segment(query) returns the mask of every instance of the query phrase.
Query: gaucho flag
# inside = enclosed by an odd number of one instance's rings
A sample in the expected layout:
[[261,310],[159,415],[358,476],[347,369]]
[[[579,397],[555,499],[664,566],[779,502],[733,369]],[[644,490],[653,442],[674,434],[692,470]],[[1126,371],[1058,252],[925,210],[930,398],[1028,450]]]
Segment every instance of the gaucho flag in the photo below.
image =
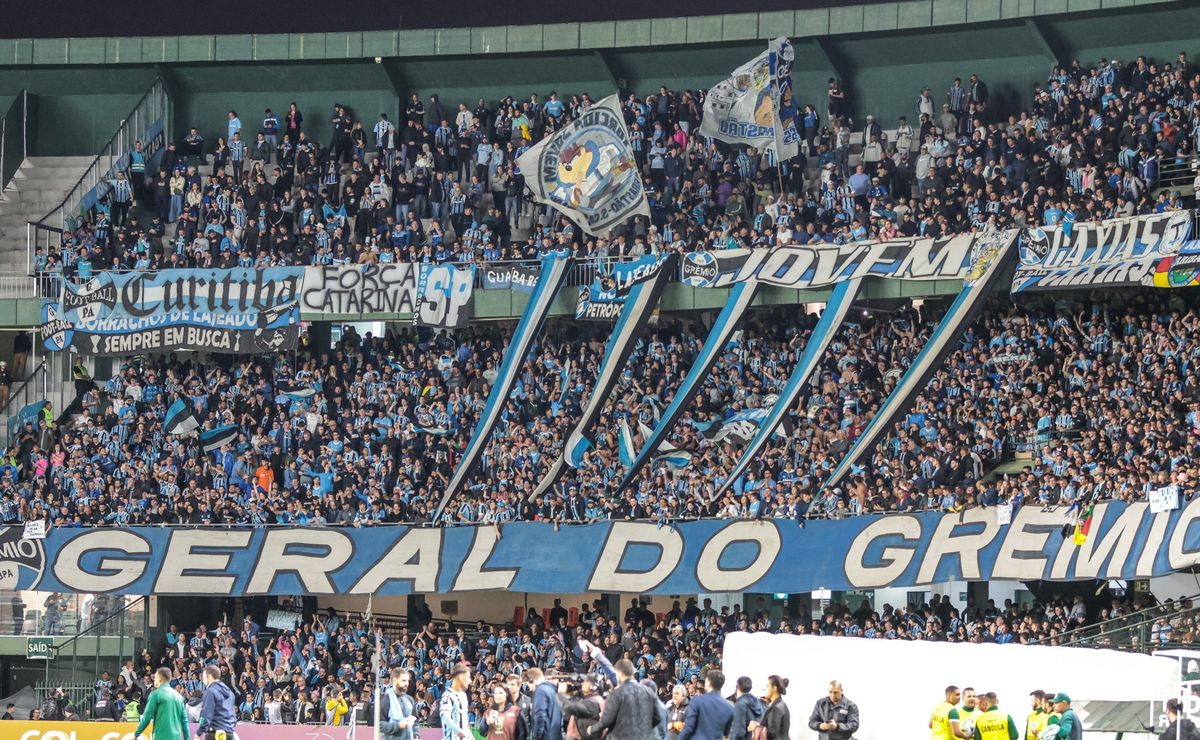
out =
[[572,259],[565,251],[547,254],[541,261],[541,272],[512,339],[504,354],[504,358],[472,436],[436,510],[434,521],[439,520],[448,502],[458,493],[466,479],[474,470],[498,422],[505,403],[512,391],[526,357],[542,331],[554,300],[569,274]]
[[674,276],[676,261],[674,253],[646,260],[646,269],[641,272],[640,279],[628,288],[620,316],[615,324],[587,404],[574,428],[569,435],[563,452],[553,464],[536,489],[533,496],[542,495],[558,481],[567,466],[579,468],[585,451],[593,445],[586,436],[600,416],[606,402],[616,387],[627,362],[656,307],[666,286]]
[[827,488],[836,486],[842,482],[853,466],[870,453],[899,417],[906,412],[919,392],[924,388],[934,371],[956,346],[958,339],[979,313],[989,296],[1005,275],[1017,240],[1017,232],[1013,230],[978,237],[973,267],[964,286],[930,338],[871,421],[823,485]]
[[565,127],[529,149],[517,161],[535,200],[558,210],[580,225],[589,235],[604,236],[636,214],[651,215],[617,96],[613,95],[598,102]]

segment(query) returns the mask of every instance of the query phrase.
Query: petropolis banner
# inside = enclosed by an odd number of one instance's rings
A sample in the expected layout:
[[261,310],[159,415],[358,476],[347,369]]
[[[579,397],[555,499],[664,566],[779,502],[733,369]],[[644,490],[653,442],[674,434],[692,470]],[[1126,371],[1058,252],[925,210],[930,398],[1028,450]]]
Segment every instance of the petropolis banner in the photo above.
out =
[[1019,236],[1020,263],[1014,275],[1010,292],[1075,288],[1138,286],[1181,287],[1194,283],[1200,266],[1200,245],[1194,234],[1195,213],[1191,211],[1175,211],[1121,219],[1073,224],[1068,228],[1027,229]]
[[[438,265],[403,263],[391,264],[323,266],[305,268],[301,298],[301,311],[309,318],[318,319],[351,316],[357,319],[376,318],[395,318],[400,315],[417,315],[420,310],[427,311],[430,324],[440,326],[461,326],[470,316],[469,309],[473,292],[473,268],[462,269],[454,265]],[[442,293],[426,295],[421,290],[430,291],[432,285]]]
[[913,238],[835,245],[822,244],[815,246],[789,245],[766,249],[738,249],[696,252],[685,255],[682,270],[683,282],[694,287],[726,287],[752,279],[763,284],[791,288],[811,288],[828,286],[842,281],[870,276],[918,280],[944,279],[951,280],[968,279],[995,240],[994,236],[964,234],[941,238]]
[[651,216],[617,96],[613,95],[600,101],[551,137],[533,146],[517,160],[535,200],[555,208],[580,225],[587,234],[605,236],[615,227],[637,214]]
[[[649,254],[631,261],[615,264],[607,276],[595,278],[589,285],[580,286],[576,304],[575,319],[580,320],[614,320],[620,316],[628,296],[633,288],[645,282],[658,281],[671,254]],[[669,280],[674,277],[674,263],[672,259],[671,267],[661,279]]]
[[304,268],[235,269],[189,269],[126,273],[103,273],[81,285],[65,285],[60,301],[45,303],[39,336],[44,347],[54,352],[72,348],[83,354],[108,356],[183,350],[244,354],[289,350],[295,346],[299,333],[299,299]]
[[963,513],[866,516],[815,522],[704,520],[664,527],[652,522],[610,522],[555,528],[546,522],[505,524],[500,538],[495,527],[419,528],[396,525],[360,528],[54,528],[43,541],[21,540],[19,526],[0,532],[7,588],[93,593],[220,595],[291,594],[403,594],[493,590],[551,593],[613,592],[655,594],[752,591],[796,593],[827,587],[834,590],[913,586],[957,580],[1073,580],[1150,578],[1200,564],[1200,498],[1181,509],[1155,514],[1146,503],[1107,502],[1096,505],[1091,534],[1081,547],[1061,535],[1068,507],[1045,511],[1039,506],[1019,507],[1008,526],[997,523],[996,509],[970,509]]

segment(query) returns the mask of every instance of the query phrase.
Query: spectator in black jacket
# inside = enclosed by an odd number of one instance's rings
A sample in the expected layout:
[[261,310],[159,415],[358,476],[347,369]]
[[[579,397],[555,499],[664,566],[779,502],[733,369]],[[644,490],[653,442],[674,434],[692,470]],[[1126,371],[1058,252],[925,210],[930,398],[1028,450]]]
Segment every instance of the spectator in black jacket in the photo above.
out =
[[[766,730],[767,740],[788,740],[790,729],[790,710],[782,699],[786,692],[788,680],[772,674],[768,679],[765,697],[767,705],[761,720],[761,724]],[[750,722],[750,728],[751,734],[759,726],[760,722]]]
[[633,680],[635,671],[632,661],[623,658],[614,665],[619,683],[606,701],[600,720],[589,728],[588,737],[599,737],[604,730],[608,730],[608,740],[649,740],[660,721],[660,717],[652,697],[647,690]]

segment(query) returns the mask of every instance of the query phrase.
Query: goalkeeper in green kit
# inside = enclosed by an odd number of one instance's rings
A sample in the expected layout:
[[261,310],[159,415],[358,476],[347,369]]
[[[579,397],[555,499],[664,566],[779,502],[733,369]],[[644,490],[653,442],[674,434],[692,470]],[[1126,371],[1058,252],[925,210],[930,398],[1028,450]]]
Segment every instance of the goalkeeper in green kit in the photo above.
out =
[[153,723],[152,740],[189,740],[189,726],[182,697],[170,686],[171,670],[167,668],[159,668],[154,675],[154,689],[150,694],[134,734],[134,738],[141,738],[143,732],[149,724]]

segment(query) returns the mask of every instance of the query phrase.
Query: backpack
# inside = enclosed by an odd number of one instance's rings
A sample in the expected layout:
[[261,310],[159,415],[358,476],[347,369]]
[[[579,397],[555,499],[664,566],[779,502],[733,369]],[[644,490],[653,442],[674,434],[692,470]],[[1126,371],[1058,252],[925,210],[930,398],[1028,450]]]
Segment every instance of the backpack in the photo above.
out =
[[51,697],[47,697],[43,702],[41,706],[41,716],[43,720],[56,720],[60,719],[58,705],[55,699]]

